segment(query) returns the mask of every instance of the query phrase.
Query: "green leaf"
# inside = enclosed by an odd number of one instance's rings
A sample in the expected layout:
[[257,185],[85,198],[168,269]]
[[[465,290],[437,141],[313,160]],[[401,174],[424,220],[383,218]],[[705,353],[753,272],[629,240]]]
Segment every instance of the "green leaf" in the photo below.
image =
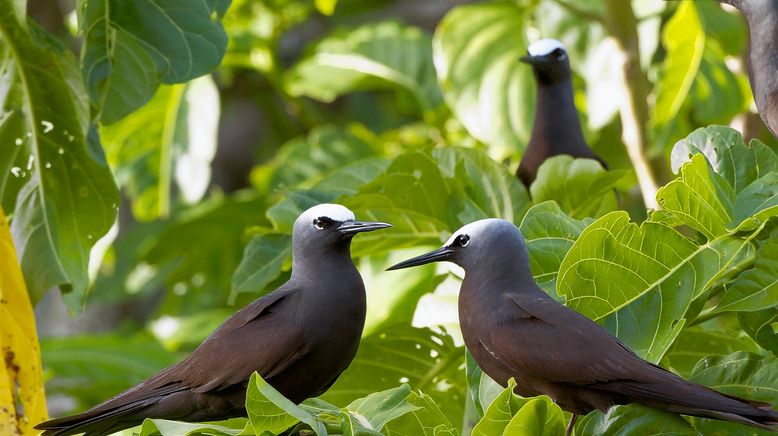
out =
[[724,179],[709,168],[704,155],[697,154],[681,168],[680,176],[657,191],[657,201],[662,208],[672,213],[682,222],[701,233],[710,240],[728,233],[727,226],[732,220],[734,193]]
[[383,432],[388,436],[456,436],[459,434],[440,409],[432,397],[421,392],[412,392],[404,399],[409,405],[416,406],[416,408],[400,417],[392,420],[385,425]]
[[597,217],[616,209],[617,203],[614,188],[627,172],[623,170],[606,171],[597,161],[589,159],[575,159],[568,155],[559,155],[547,159],[539,168],[536,180],[531,184],[530,191],[534,202],[538,203],[549,200],[555,200],[563,211],[574,218]]
[[173,203],[172,194],[174,180],[184,202],[194,203],[200,200],[205,193],[210,179],[210,163],[216,151],[216,133],[219,116],[219,102],[218,93],[210,77],[205,76],[183,85],[161,86],[149,103],[120,122],[101,129],[109,162],[115,170],[120,185],[126,188],[132,200],[132,211],[140,221],[169,216]]
[[778,215],[778,172],[772,172],[756,180],[741,191],[736,198],[733,208],[733,219],[730,227],[739,231],[745,231],[754,230],[769,219]]
[[557,203],[553,201],[545,201],[529,209],[519,227],[524,238],[529,253],[531,269],[535,280],[546,292],[552,295],[556,295],[556,282],[559,269],[565,256],[585,227],[593,221],[592,219],[578,220],[572,218],[563,212]]
[[562,434],[565,430],[565,424],[562,410],[547,396],[540,396],[527,401],[511,419],[505,428],[502,434],[504,436],[553,436]]
[[616,406],[609,409],[608,413],[595,412],[587,415],[576,424],[576,434],[607,436],[639,434],[654,435],[667,434],[697,436],[698,432],[687,421],[677,414],[662,411],[635,404]]
[[[778,403],[778,386],[776,382],[778,378],[778,359],[774,356],[764,356],[742,351],[724,356],[712,356],[703,359],[695,366],[690,380],[712,388],[726,394],[763,402],[774,404]],[[717,430],[729,434],[740,435],[750,434],[767,435],[771,433],[732,423],[726,423],[708,419],[694,418],[695,426],[702,434],[712,434]]]
[[455,346],[451,337],[444,332],[436,332],[429,329],[399,325],[372,334],[362,339],[357,355],[349,367],[326,393],[322,395],[323,399],[334,404],[344,404],[375,392],[395,387],[400,383],[408,383],[411,388],[421,390],[430,395],[451,422],[457,422],[461,419],[466,390],[463,371],[460,367],[464,362],[464,352],[462,348]]
[[517,61],[526,52],[527,42],[524,32],[525,11],[512,2],[495,2],[474,5],[459,6],[451,10],[438,25],[433,40],[434,62],[443,96],[457,118],[472,136],[490,146],[492,155],[498,157],[515,156],[528,142],[534,117],[534,82],[531,69]]
[[357,421],[371,429],[379,431],[383,428],[386,423],[408,413],[419,409],[419,407],[406,401],[406,398],[412,393],[410,388],[406,383],[400,386],[392,389],[372,393],[365,397],[353,401],[346,408],[350,414],[356,417]]
[[173,436],[196,435],[223,436],[236,436],[244,434],[249,434],[248,432],[253,430],[245,418],[240,418],[229,421],[225,421],[218,424],[190,423],[160,419],[146,419],[143,424],[140,430],[140,436]]
[[743,333],[737,330],[708,330],[695,325],[684,329],[678,337],[666,357],[669,366],[675,372],[686,378],[690,375],[694,366],[699,360],[712,354],[727,354],[739,351],[758,351],[756,344]]
[[462,206],[457,205],[458,212],[457,217],[460,223],[465,224],[481,219],[498,217],[517,223],[519,218],[524,213],[529,204],[527,191],[514,175],[503,165],[491,159],[484,153],[477,150],[458,147],[435,148],[431,154],[437,162],[443,176],[452,181],[451,185],[459,191],[463,202]]
[[680,110],[690,91],[701,63],[706,43],[706,37],[696,4],[692,2],[682,2],[664,28],[662,35],[662,42],[667,52],[657,88],[657,100],[652,117],[653,124],[658,128],[662,128],[673,121]]
[[245,248],[244,255],[233,276],[233,285],[229,301],[234,302],[236,295],[240,293],[264,293],[267,286],[280,275],[283,266],[290,262],[292,251],[292,243],[291,236],[278,234],[263,234],[254,236]]
[[761,142],[755,139],[746,146],[739,132],[727,126],[710,126],[703,128],[699,128],[674,145],[671,155],[671,165],[673,172],[677,173],[683,164],[691,159],[695,153],[702,153],[714,171],[724,178],[737,194],[759,178],[778,170],[778,156],[771,149]]
[[778,300],[778,241],[772,240],[757,251],[755,267],[740,274],[734,282],[728,288],[722,299],[716,308],[716,311],[756,311],[775,307]]
[[342,95],[362,90],[393,88],[404,90],[412,96],[421,110],[428,111],[435,109],[442,101],[438,87],[432,62],[431,38],[420,29],[394,22],[384,22],[362,26],[352,30],[334,32],[313,47],[308,55],[285,73],[284,86],[292,96],[306,96],[329,102]]
[[175,361],[175,356],[168,352],[151,335],[143,333],[135,334],[118,333],[109,335],[92,335],[45,338],[41,340],[41,350],[46,372],[51,376],[47,381],[46,390],[49,396],[64,394],[76,400],[78,411],[103,401],[107,398],[124,390],[152,375]]
[[162,2],[141,0],[120,1],[116,0],[80,0],[78,10],[83,12],[81,28],[84,33],[84,46],[82,50],[82,70],[92,103],[100,113],[103,123],[113,123],[133,112],[151,99],[160,83],[181,83],[202,75],[216,68],[220,63],[227,44],[227,38],[219,18],[226,11],[229,1],[175,0]]
[[489,406],[485,412],[483,417],[475,426],[472,432],[472,436],[492,436],[502,434],[513,417],[527,401],[519,398],[513,392],[516,386],[516,381],[512,378],[508,380],[508,385],[502,392]]
[[289,428],[298,422],[302,422],[310,426],[318,436],[326,436],[327,432],[323,424],[307,411],[288,400],[254,372],[249,381],[246,399],[246,408],[249,420],[257,435],[267,431],[277,434]]
[[684,317],[692,301],[710,287],[714,281],[730,269],[747,261],[753,254],[753,247],[748,241],[726,236],[698,246],[673,229],[659,223],[647,222],[639,226],[629,222],[627,212],[613,212],[599,219],[586,228],[565,257],[560,268],[557,285],[558,293],[565,296],[570,307],[595,320],[599,320],[639,355],[655,363],[662,357],[679,333],[685,321]]
[[738,319],[743,330],[756,342],[764,349],[778,357],[778,308],[772,308],[754,312],[742,312],[738,313]]
[[[12,156],[0,158],[0,167],[11,165],[11,175],[19,178],[8,188],[10,193],[19,189],[11,228],[15,245],[29,291],[35,303],[47,289],[59,285],[71,313],[81,309],[88,284],[87,268],[91,247],[114,223],[119,198],[113,178],[106,164],[97,137],[89,124],[85,92],[73,57],[35,24],[20,22],[15,14],[17,7],[7,0],[0,2],[0,62],[4,66],[0,71],[4,91],[0,96],[0,108],[14,113],[1,115],[0,140]],[[4,172],[2,179],[7,180],[9,174]],[[8,185],[4,181],[1,185],[4,191]],[[24,167],[13,167],[23,161]]]

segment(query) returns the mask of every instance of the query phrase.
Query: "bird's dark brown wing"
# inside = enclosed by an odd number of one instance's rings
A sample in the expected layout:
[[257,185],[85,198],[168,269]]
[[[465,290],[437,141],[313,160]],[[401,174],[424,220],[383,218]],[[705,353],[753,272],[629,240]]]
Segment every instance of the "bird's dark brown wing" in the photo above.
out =
[[585,317],[544,296],[530,296],[506,294],[506,309],[512,312],[508,320],[496,325],[485,338],[487,343],[481,344],[504,365],[519,374],[526,374],[538,379],[577,385],[587,385],[628,378],[634,375],[635,368],[646,364],[614,337]]

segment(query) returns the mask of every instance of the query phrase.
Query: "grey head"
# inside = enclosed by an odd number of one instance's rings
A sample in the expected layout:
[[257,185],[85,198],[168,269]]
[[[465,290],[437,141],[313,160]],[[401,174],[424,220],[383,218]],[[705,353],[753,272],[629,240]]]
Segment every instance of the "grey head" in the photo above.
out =
[[343,205],[325,203],[314,206],[303,212],[296,220],[293,227],[292,237],[293,253],[293,274],[307,266],[325,264],[330,260],[336,260],[344,258],[350,260],[350,245],[353,237],[359,233],[372,231],[391,227],[391,225],[383,222],[356,221],[354,213]]
[[528,254],[524,239],[519,230],[513,223],[502,219],[491,218],[476,221],[466,225],[457,230],[442,247],[436,250],[399,263],[387,269],[394,270],[440,261],[450,261],[462,267],[468,277],[474,275],[496,278],[503,276],[513,278],[532,279]]
[[564,45],[559,41],[555,39],[541,39],[531,44],[528,48],[528,54],[520,59],[523,62],[530,64],[533,68],[533,72],[539,84],[548,85],[559,83],[571,80],[572,75],[570,67],[568,55]]

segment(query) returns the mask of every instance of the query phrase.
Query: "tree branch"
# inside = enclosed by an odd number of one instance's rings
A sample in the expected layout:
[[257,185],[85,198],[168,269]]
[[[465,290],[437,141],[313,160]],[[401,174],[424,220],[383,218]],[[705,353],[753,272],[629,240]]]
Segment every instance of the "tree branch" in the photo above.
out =
[[624,97],[619,108],[622,125],[622,139],[636,173],[645,206],[651,209],[657,208],[656,195],[658,187],[655,175],[646,154],[647,144],[646,126],[648,118],[648,81],[640,65],[640,55],[637,28],[638,24],[630,1],[620,0],[605,0],[605,26],[610,35],[616,40],[618,48],[615,59],[621,66],[621,81],[616,85],[621,87]]

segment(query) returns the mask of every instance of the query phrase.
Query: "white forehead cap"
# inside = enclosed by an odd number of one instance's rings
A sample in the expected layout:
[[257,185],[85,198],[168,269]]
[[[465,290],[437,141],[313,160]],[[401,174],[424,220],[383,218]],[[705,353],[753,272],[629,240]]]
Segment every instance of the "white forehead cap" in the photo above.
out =
[[500,219],[490,218],[476,221],[465,225],[458,230],[445,242],[444,246],[448,246],[452,244],[457,237],[462,234],[465,234],[473,238],[480,234],[485,233],[490,225],[492,225],[504,221]]
[[560,49],[565,50],[565,46],[558,40],[554,39],[542,39],[533,43],[528,47],[528,51],[529,55],[534,56],[542,56],[547,55],[552,52],[556,49]]
[[299,217],[297,221],[309,221],[311,222],[315,219],[324,216],[332,219],[336,221],[351,221],[355,220],[355,216],[353,212],[347,208],[341,205],[335,204],[323,203],[312,207],[303,212]]

